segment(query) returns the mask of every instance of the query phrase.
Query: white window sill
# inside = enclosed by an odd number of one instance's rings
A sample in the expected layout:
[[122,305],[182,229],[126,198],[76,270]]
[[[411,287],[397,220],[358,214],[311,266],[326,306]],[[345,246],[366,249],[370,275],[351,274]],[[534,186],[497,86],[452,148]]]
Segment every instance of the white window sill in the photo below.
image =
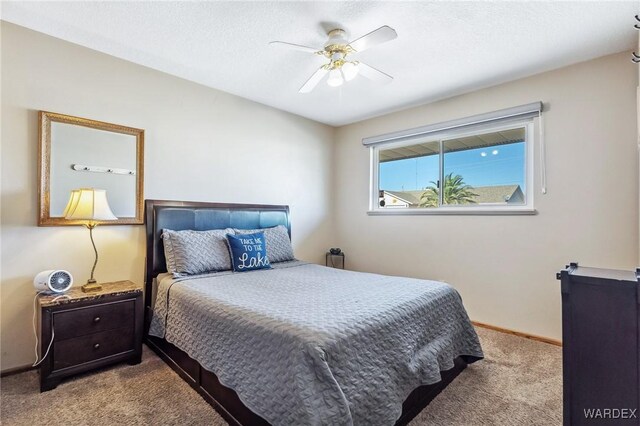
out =
[[383,216],[406,215],[478,215],[482,216],[501,215],[536,215],[538,211],[530,207],[511,207],[507,208],[503,207],[477,208],[472,207],[466,208],[442,208],[425,209],[427,208],[395,208],[370,210],[366,213],[371,216]]

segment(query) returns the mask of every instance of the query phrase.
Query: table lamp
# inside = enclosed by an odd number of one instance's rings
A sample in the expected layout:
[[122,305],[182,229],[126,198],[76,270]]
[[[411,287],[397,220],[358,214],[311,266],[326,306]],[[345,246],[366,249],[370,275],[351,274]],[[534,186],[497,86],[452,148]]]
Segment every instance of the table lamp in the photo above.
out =
[[83,225],[89,229],[91,240],[95,254],[95,259],[89,280],[82,287],[82,292],[92,292],[99,291],[103,288],[94,278],[94,273],[98,260],[98,252],[93,237],[93,229],[97,226],[99,221],[117,220],[108,203],[105,190],[90,188],[82,188],[80,189],[72,190],[69,201],[63,213],[64,218],[70,220],[79,220],[84,222]]

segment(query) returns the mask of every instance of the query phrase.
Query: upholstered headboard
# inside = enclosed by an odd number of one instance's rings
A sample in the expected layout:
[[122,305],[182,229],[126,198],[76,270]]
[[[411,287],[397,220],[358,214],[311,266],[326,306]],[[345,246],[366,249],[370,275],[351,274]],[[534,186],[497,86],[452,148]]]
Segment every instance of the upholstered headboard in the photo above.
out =
[[251,229],[264,228],[280,225],[286,226],[291,237],[291,231],[288,206],[197,202],[157,200],[145,200],[146,254],[145,289],[145,306],[150,308],[153,280],[159,273],[166,272],[164,250],[161,235],[163,229],[182,230],[205,230],[231,228]]

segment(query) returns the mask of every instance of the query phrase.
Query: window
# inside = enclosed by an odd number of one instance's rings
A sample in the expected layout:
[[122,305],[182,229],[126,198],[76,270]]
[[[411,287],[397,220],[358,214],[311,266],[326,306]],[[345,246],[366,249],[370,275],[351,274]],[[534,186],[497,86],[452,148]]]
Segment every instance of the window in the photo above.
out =
[[409,131],[386,140],[383,135],[371,146],[371,214],[489,214],[534,213],[532,192],[533,122],[532,117],[510,117],[500,120],[493,120],[489,123],[466,125],[450,129],[427,132]]

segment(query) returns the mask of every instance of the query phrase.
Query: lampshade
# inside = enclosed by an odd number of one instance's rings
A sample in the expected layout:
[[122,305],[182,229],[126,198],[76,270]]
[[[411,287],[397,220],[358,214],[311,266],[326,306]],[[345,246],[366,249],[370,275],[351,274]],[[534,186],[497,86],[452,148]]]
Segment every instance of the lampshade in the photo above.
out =
[[117,220],[117,218],[113,213],[108,203],[105,190],[89,188],[80,188],[82,189],[72,190],[69,201],[64,211],[63,215],[65,219],[78,220],[88,220],[93,221],[102,220]]
[[327,80],[327,84],[332,87],[337,87],[343,84],[344,80],[340,69],[336,68],[337,69],[334,69],[329,72],[329,76]]
[[346,81],[350,81],[357,76],[357,75],[359,71],[358,63],[350,62],[345,62],[343,66],[342,65],[342,70],[344,77]]

